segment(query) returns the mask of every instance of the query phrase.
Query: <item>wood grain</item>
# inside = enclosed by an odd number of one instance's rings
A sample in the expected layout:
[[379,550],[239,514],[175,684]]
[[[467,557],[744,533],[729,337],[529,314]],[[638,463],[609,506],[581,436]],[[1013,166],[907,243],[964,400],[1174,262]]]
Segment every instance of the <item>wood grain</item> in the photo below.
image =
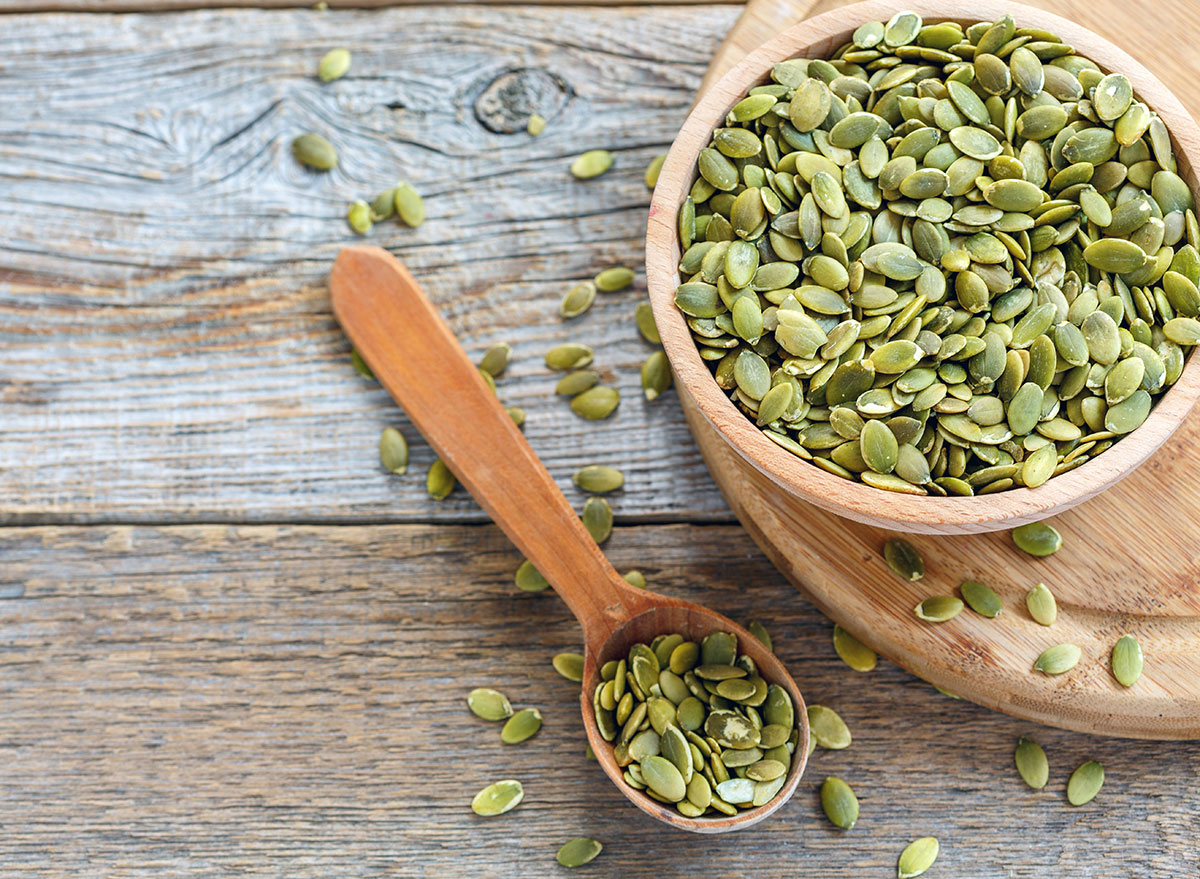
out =
[[[740,620],[762,619],[809,700],[836,708],[850,725],[855,741],[847,751],[817,751],[795,798],[770,820],[730,841],[670,833],[639,815],[586,759],[576,689],[549,666],[554,652],[579,649],[579,629],[555,596],[519,594],[510,581],[519,556],[495,527],[323,527],[193,526],[185,527],[34,527],[1,529],[0,731],[5,767],[0,779],[0,858],[6,877],[406,877],[552,876],[556,847],[576,835],[592,835],[606,845],[588,875],[641,877],[686,875],[779,876],[781,872],[844,879],[892,875],[899,850],[914,836],[933,832],[942,840],[937,876],[1087,879],[1101,874],[1146,879],[1200,873],[1195,831],[1200,791],[1194,783],[1200,743],[1131,743],[1047,729],[952,700],[885,662],[871,674],[852,673],[832,653],[829,624],[769,566],[740,528],[683,526],[618,529],[607,550],[621,571],[637,564],[664,593],[703,602]],[[539,706],[546,720],[540,735],[520,746],[502,746],[497,728],[469,715],[463,700],[468,688],[501,686],[518,706]],[[848,834],[833,829],[822,816],[815,791],[829,773],[846,778],[861,799],[861,822]],[[468,810],[470,798],[482,785],[509,776],[524,781],[526,802],[502,819],[478,819]],[[1031,735],[1048,750],[1052,781],[1041,793],[1025,789],[1011,765],[1019,735]],[[1076,810],[1065,803],[1065,777],[1091,757],[1104,763],[1109,777],[1097,801]]]
[[[0,144],[5,211],[0,212],[0,521],[348,521],[485,519],[462,492],[439,504],[424,498],[422,478],[433,453],[416,441],[410,476],[391,478],[376,463],[379,431],[392,423],[417,438],[382,390],[359,379],[347,366],[348,345],[329,313],[326,275],[339,246],[357,241],[342,219],[348,201],[410,178],[425,196],[429,219],[418,231],[384,222],[367,239],[402,254],[472,355],[501,340],[513,343],[517,359],[499,385],[503,400],[528,410],[526,434],[569,497],[573,469],[590,462],[620,466],[630,479],[614,507],[626,521],[731,519],[689,438],[673,393],[649,405],[641,399],[638,369],[652,350],[636,333],[631,313],[645,286],[602,296],[586,317],[563,323],[557,305],[567,286],[616,263],[640,267],[648,192],[641,181],[645,166],[672,141],[714,47],[739,11],[734,7],[590,8],[427,7],[367,12],[217,11],[141,16],[36,15],[11,17],[1,38],[11,92]],[[616,417],[602,424],[582,422],[552,390],[557,377],[541,363],[545,349],[566,340],[588,341],[597,348],[596,367],[625,398]],[[297,167],[287,149],[292,136],[309,129],[327,132],[343,156],[340,168],[323,176]],[[600,145],[616,151],[616,166],[598,181],[576,182],[566,169],[577,152]],[[334,43],[352,48],[355,65],[347,78],[323,87],[313,77],[319,57]],[[524,134],[526,116],[537,109],[550,119],[541,138]]]

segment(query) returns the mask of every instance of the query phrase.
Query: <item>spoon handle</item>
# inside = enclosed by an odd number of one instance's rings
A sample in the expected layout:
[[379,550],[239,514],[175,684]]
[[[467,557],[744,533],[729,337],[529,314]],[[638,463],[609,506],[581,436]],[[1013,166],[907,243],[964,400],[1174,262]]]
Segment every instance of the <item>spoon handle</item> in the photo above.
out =
[[628,586],[611,566],[524,437],[404,265],[383,248],[356,245],[341,250],[331,271],[331,297],[335,316],[378,379],[458,479],[524,555],[551,584],[583,626],[588,643],[597,643],[643,602],[641,593]]

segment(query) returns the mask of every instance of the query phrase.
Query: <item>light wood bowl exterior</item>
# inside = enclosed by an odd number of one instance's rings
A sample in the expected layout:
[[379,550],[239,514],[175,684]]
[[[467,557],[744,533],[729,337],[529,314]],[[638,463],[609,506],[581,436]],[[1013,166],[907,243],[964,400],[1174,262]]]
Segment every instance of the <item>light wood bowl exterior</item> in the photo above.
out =
[[[678,282],[677,212],[695,178],[695,160],[728,110],[752,86],[764,82],[773,63],[792,57],[828,57],[864,21],[889,19],[900,7],[915,11],[928,22],[951,20],[967,23],[1012,14],[1020,25],[1052,30],[1104,69],[1123,72],[1130,78],[1137,96],[1162,116],[1174,139],[1180,174],[1196,192],[1195,158],[1200,155],[1200,131],[1184,107],[1158,79],[1132,57],[1108,41],[1059,16],[1028,6],[995,0],[956,4],[919,0],[900,4],[868,0],[790,26],[741,60],[702,95],[675,140],[660,175],[651,206],[647,234],[647,280],[656,322],[676,379],[676,387],[698,446],[734,508],[737,495],[753,478],[767,477],[773,502],[787,507],[806,502],[855,521],[911,533],[962,534],[1007,529],[1062,512],[1110,487],[1144,462],[1183,423],[1200,395],[1200,368],[1192,355],[1181,377],[1158,401],[1144,424],[1093,460],[1034,489],[1021,488],[974,498],[899,495],[835,476],[777,447],[732,403],[714,381],[672,299]],[[717,448],[735,453],[722,457],[721,470],[714,466]]]

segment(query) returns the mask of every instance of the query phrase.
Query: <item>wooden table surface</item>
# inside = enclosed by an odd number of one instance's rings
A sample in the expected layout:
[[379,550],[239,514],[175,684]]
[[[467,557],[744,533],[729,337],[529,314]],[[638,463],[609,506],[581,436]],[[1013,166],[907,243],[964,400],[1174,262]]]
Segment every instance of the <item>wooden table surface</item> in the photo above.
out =
[[[650,405],[639,398],[638,364],[649,354],[630,318],[644,287],[600,297],[587,317],[563,324],[556,306],[565,287],[611,264],[641,265],[646,163],[668,146],[715,47],[740,10],[730,5],[415,5],[379,10],[190,9],[172,0],[133,14],[100,13],[94,0],[5,0],[0,52],[7,87],[0,117],[0,756],[0,874],[6,877],[516,877],[566,875],[553,858],[563,840],[589,834],[607,846],[583,876],[888,877],[910,838],[937,834],[943,851],[930,877],[1179,877],[1200,875],[1200,743],[1159,744],[1095,738],[1035,726],[947,698],[888,663],[860,676],[834,657],[829,623],[782,581],[732,519],[692,445],[673,393]],[[502,399],[528,410],[526,434],[573,501],[570,473],[588,462],[622,467],[628,486],[612,499],[618,525],[606,548],[619,569],[642,568],[654,587],[766,625],[809,699],[838,709],[856,737],[848,751],[816,753],[796,798],[771,821],[730,839],[670,835],[643,820],[586,760],[575,689],[551,670],[551,655],[577,646],[578,629],[553,594],[525,595],[511,585],[518,555],[461,490],[440,504],[425,497],[423,474],[433,456],[382,392],[353,373],[324,288],[333,254],[353,237],[342,220],[347,201],[388,187],[406,177],[423,192],[430,219],[417,231],[384,222],[369,237],[407,260],[472,353],[508,340],[516,359],[499,384]],[[1200,107],[1199,31],[1190,0],[1125,5],[1043,0],[1130,47],[1192,107]],[[556,399],[541,353],[565,339],[594,344],[600,371],[625,397],[614,420],[585,424]],[[486,684],[544,712],[543,732],[517,747],[465,710],[465,691]],[[859,826],[843,834],[822,817],[815,790],[829,773],[847,778],[863,803]],[[287,145],[301,130],[325,131],[341,151],[341,167],[324,176],[296,168]],[[504,776],[525,781],[526,802],[501,819],[477,819],[467,805],[477,788]],[[1053,768],[1049,787],[1032,793],[1016,777],[1010,753],[1023,733],[1044,744]],[[1109,778],[1097,801],[1076,810],[1064,802],[1066,774],[1089,757],[1105,763]],[[376,445],[386,424],[406,431],[414,449],[409,475],[392,477],[378,467]],[[593,146],[614,150],[618,163],[604,178],[581,184],[565,173],[571,157]],[[312,76],[321,54],[339,44],[355,53],[351,75],[326,86]],[[523,133],[532,110],[549,119],[541,138]]]

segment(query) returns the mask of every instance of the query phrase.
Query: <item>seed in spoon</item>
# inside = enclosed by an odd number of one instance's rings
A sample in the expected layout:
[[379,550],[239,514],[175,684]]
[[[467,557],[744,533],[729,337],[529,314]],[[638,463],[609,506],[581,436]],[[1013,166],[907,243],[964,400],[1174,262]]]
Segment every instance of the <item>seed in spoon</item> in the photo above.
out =
[[1054,596],[1044,583],[1039,583],[1026,594],[1026,604],[1031,617],[1042,626],[1052,626],[1057,617],[1057,605]]

